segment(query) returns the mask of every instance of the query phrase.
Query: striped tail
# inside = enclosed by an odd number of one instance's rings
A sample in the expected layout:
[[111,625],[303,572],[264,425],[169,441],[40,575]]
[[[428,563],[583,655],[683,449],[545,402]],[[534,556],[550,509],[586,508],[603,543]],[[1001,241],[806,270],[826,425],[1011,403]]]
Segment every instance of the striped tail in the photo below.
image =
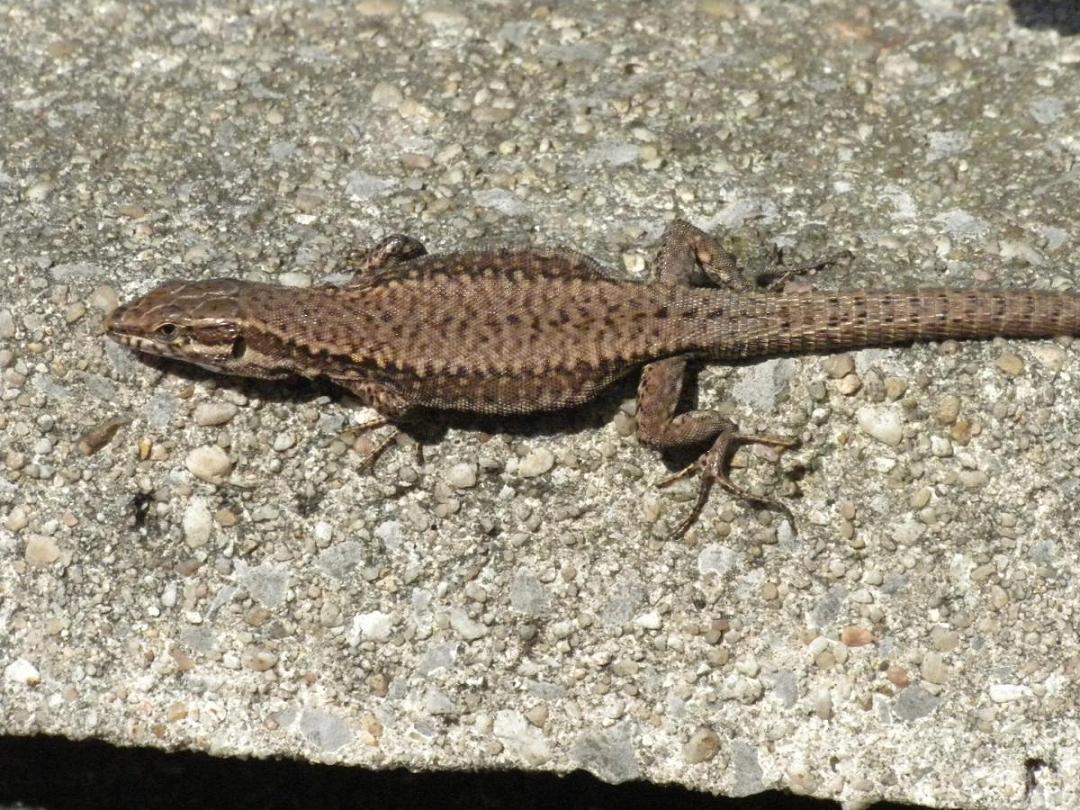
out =
[[1037,291],[996,291],[927,288],[893,292],[853,291],[839,293],[811,292],[754,295],[745,301],[746,309],[729,322],[723,345],[725,356],[731,348],[735,356],[747,357],[783,353],[810,353],[948,339],[986,339],[995,337],[1042,338],[1071,335],[1080,337],[1080,294]]

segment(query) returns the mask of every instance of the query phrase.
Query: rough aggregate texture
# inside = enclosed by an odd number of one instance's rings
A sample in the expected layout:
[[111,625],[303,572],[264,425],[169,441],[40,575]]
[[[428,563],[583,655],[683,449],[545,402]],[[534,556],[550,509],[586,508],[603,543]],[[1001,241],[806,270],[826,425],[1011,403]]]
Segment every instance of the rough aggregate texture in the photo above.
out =
[[170,748],[296,757],[372,767],[586,769],[606,780],[651,779],[739,797],[773,787],[855,803],[885,798],[945,807],[1080,807],[1080,354],[1070,341],[951,343],[702,371],[697,396],[748,429],[799,436],[803,445],[775,470],[767,452],[738,457],[738,479],[788,500],[798,525],[715,496],[684,542],[663,539],[693,499],[693,486],[653,489],[668,468],[633,438],[631,387],[575,414],[511,425],[438,422],[423,441],[425,464],[404,441],[368,472],[358,464],[376,438],[358,428],[372,414],[317,386],[243,383],[137,359],[100,335],[105,312],[167,278],[239,277],[303,286],[330,277],[349,249],[403,230],[438,250],[510,243],[565,244],[641,275],[652,243],[675,212],[719,233],[750,266],[767,267],[770,241],[794,262],[849,247],[856,260],[808,280],[815,288],[977,285],[1073,290],[1080,286],[1080,227],[1076,220],[1080,132],[1080,49],[1075,16],[1036,18],[1024,3],[567,2],[552,5],[370,1],[328,6],[287,2],[51,4],[0,3],[0,734],[48,733]]

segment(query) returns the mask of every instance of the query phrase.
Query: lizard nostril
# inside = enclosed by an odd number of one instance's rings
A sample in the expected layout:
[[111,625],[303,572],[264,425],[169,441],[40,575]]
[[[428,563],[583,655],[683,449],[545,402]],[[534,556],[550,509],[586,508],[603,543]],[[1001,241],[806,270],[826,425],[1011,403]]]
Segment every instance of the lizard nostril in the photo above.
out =
[[246,340],[242,337],[238,337],[233,341],[231,353],[233,358],[237,360],[242,359],[246,352]]

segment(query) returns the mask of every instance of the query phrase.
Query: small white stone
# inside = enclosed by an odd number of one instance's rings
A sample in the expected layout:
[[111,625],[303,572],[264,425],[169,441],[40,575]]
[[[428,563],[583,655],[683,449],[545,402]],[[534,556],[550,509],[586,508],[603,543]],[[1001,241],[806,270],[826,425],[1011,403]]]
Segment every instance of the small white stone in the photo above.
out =
[[951,442],[943,436],[933,435],[930,440],[932,454],[936,457],[941,458],[947,458],[953,456],[953,448]]
[[530,451],[518,466],[518,473],[521,477],[528,478],[536,477],[544,474],[551,470],[554,465],[555,458],[552,452],[545,448],[537,448]]
[[890,446],[898,446],[903,439],[903,427],[899,413],[891,407],[865,406],[858,410],[857,417],[860,428],[868,435],[877,440]]
[[477,471],[475,465],[465,462],[461,462],[451,467],[446,476],[447,483],[454,488],[465,489],[475,486],[477,482]]
[[719,750],[720,746],[720,737],[713,729],[703,726],[695,731],[683,748],[682,752],[684,761],[689,764],[696,764],[713,759]]
[[711,544],[704,547],[698,555],[697,565],[699,573],[703,575],[711,573],[723,576],[730,572],[737,563],[737,556],[733,550],[725,546],[715,544]]
[[222,448],[216,445],[207,445],[193,449],[188,455],[186,461],[187,469],[197,478],[212,483],[219,483],[232,471],[232,462]]
[[450,611],[450,624],[453,630],[461,637],[467,641],[471,641],[482,637],[488,634],[490,628],[469,618],[463,610],[455,609]]
[[29,524],[29,516],[26,509],[21,505],[17,505],[9,512],[5,522],[5,526],[10,532],[19,532]]
[[1080,64],[1080,40],[1072,40],[1064,45],[1060,51],[1059,60],[1062,65],[1073,65]]
[[312,282],[311,277],[307,274],[299,272],[286,272],[279,275],[278,280],[281,285],[289,287],[305,288],[311,286]]
[[922,677],[927,681],[934,684],[941,684],[945,683],[949,673],[941,654],[936,652],[928,652],[924,657],[920,669]]
[[381,642],[387,641],[390,637],[393,625],[391,618],[388,614],[378,611],[360,614],[354,617],[352,628],[352,638],[354,644],[362,640]]
[[1044,367],[1054,372],[1060,372],[1064,367],[1066,359],[1066,353],[1061,347],[1053,344],[1039,344],[1031,346],[1031,352]]
[[182,525],[185,541],[189,547],[194,548],[201,547],[208,542],[212,527],[212,516],[204,498],[192,498],[185,510],[182,520]]
[[991,700],[996,703],[1010,702],[1032,696],[1032,691],[1029,687],[1019,684],[992,684],[989,689],[989,695]]
[[178,586],[175,581],[167,584],[162,593],[160,599],[162,606],[168,609],[174,608],[178,601]]
[[314,536],[317,542],[321,544],[328,544],[332,538],[333,534],[333,529],[332,525],[324,521],[320,521],[315,524],[313,531]]
[[53,184],[48,181],[40,181],[30,186],[25,192],[25,196],[28,201],[35,202],[40,202],[47,198],[53,189]]
[[59,546],[53,538],[42,535],[31,535],[27,541],[24,552],[24,558],[29,565],[36,567],[42,567],[50,565],[58,560],[60,556]]
[[539,766],[551,757],[550,745],[541,731],[534,726],[530,725],[526,717],[515,711],[507,710],[500,710],[496,714],[492,730],[494,735],[512,755],[520,758],[532,766]]
[[662,628],[662,618],[658,612],[654,610],[639,615],[633,619],[635,624],[645,629],[656,630]]
[[289,433],[281,433],[276,436],[273,443],[273,449],[277,452],[282,452],[290,449],[294,446],[296,441],[294,436]]
[[19,658],[10,663],[4,670],[4,678],[7,683],[17,683],[29,686],[37,686],[40,682],[40,674],[38,670],[32,663],[25,659]]
[[205,402],[198,405],[195,410],[194,417],[196,424],[203,427],[224,425],[233,419],[238,411],[237,406],[231,403],[223,402]]
[[16,333],[16,328],[11,309],[0,309],[0,339],[9,339],[14,337]]

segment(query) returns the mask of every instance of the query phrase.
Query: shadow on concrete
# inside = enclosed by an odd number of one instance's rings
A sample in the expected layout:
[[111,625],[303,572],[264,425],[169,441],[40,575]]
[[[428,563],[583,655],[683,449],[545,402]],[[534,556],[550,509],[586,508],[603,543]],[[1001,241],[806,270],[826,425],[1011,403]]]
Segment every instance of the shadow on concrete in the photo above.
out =
[[[593,808],[692,810],[757,810],[780,808],[795,810],[833,810],[838,804],[773,791],[739,799],[718,798],[679,787],[664,787],[646,783],[605,784],[581,770],[563,777],[513,771],[411,773],[405,770],[370,770],[352,767],[320,765],[290,760],[259,760],[219,757],[190,752],[170,753],[148,748],[123,748],[96,741],[77,742],[61,738],[0,736],[0,806],[63,810],[67,808],[137,808],[141,810],[227,807],[232,809],[315,808],[467,808],[471,810],[511,810]],[[872,810],[898,810],[906,805],[876,804]]]
[[1026,28],[1039,29],[1052,28],[1064,37],[1080,33],[1080,4],[1074,0],[1010,0],[1009,4],[1014,14],[1017,24]]

